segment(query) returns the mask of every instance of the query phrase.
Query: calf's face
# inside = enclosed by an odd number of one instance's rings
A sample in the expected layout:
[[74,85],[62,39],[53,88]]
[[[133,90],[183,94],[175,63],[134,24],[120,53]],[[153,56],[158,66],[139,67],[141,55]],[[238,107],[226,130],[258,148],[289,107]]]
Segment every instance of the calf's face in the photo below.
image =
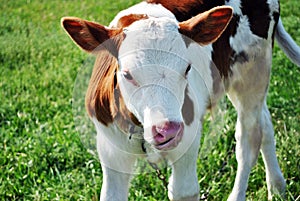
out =
[[181,110],[184,100],[184,93],[187,86],[187,75],[190,68],[189,62],[186,58],[187,47],[181,35],[178,30],[178,24],[174,21],[167,19],[150,18],[143,20],[137,21],[124,31],[126,36],[119,49],[119,60],[120,70],[118,73],[118,81],[123,99],[127,107],[138,119],[142,124],[144,128],[144,137],[147,142],[153,145],[158,149],[170,149],[177,146],[182,137],[184,129],[184,123]]
[[[113,122],[114,117],[118,116],[116,111],[114,91],[117,87],[120,91],[120,95],[129,113],[133,114],[142,125],[144,129],[144,136],[145,140],[159,150],[168,150],[176,147],[184,136],[185,125],[186,126],[182,112],[182,108],[185,100],[186,90],[188,82],[188,74],[193,64],[188,60],[187,49],[191,41],[185,39],[187,36],[201,45],[206,45],[215,41],[221,34],[226,27],[232,15],[232,8],[225,7],[218,7],[206,12],[198,15],[184,22],[179,23],[173,19],[163,18],[155,18],[142,15],[134,15],[124,16],[121,20],[120,26],[113,28],[107,28],[94,22],[90,22],[76,18],[63,18],[62,25],[74,41],[84,50],[98,54],[97,47],[107,40],[112,40],[106,47],[119,65],[114,65],[116,69],[111,69],[113,65],[105,64],[109,61],[99,61],[103,63],[97,68],[102,73],[98,80],[94,80],[101,83],[94,84],[96,89],[90,90],[98,95],[91,93],[86,96],[92,96],[92,104],[88,105],[94,110],[89,115],[99,114],[97,110],[105,110],[105,119],[100,115],[96,115],[100,122],[106,125]],[[98,72],[93,72],[93,74],[98,74]],[[107,80],[106,77],[112,77]]]

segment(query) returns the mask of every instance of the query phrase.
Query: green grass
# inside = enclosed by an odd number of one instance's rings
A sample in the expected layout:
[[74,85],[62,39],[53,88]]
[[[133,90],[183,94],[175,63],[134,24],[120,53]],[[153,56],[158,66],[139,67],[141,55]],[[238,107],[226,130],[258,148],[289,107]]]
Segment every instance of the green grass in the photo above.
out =
[[[64,16],[75,16],[107,24],[118,11],[133,4],[138,1],[100,1],[92,0],[80,2],[76,1],[11,0],[7,1],[1,0],[0,5],[0,116],[0,200],[99,200],[102,178],[101,168],[98,160],[90,154],[82,144],[78,133],[76,132],[72,114],[72,98],[74,82],[78,71],[88,57],[72,43],[60,26],[60,18]],[[273,70],[268,101],[276,132],[277,148],[277,153],[281,168],[287,181],[287,200],[299,200],[300,190],[300,104],[299,99],[300,79],[299,68],[290,63],[279,48],[275,45]],[[234,154],[230,154],[235,142],[233,136],[234,132],[235,116],[234,112],[230,106],[225,126],[215,146],[207,156],[199,158],[198,167],[199,181],[202,195],[209,190],[208,200],[225,200],[229,194],[233,184],[236,166]],[[134,178],[130,192],[130,200],[138,201],[147,200],[167,200],[167,193],[162,187],[162,183],[154,173],[145,173]],[[282,7],[282,18],[286,28],[295,40],[300,44],[300,8],[298,0],[281,1]],[[261,156],[252,172],[247,193],[247,200],[266,200],[267,194],[263,164]],[[223,165],[224,159],[228,163]]]

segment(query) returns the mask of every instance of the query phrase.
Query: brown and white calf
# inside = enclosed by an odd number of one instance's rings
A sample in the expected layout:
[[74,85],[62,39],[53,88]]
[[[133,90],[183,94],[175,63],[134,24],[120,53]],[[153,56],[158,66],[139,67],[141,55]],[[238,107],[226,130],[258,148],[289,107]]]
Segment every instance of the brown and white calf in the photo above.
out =
[[[204,0],[186,0],[180,1],[158,0],[148,0],[120,12],[108,27],[77,18],[67,17],[62,19],[62,25],[74,41],[85,51],[96,54],[97,57],[86,96],[86,104],[87,110],[97,130],[97,147],[103,170],[103,181],[100,200],[127,200],[129,184],[136,160],[147,152],[147,156],[152,163],[158,163],[162,158],[168,160],[172,167],[172,174],[169,180],[168,195],[170,200],[199,200],[199,189],[196,168],[196,163],[200,140],[202,120],[207,108],[213,107],[220,97],[226,93],[232,102],[238,114],[236,126],[236,155],[238,166],[234,186],[228,200],[243,201],[245,197],[250,171],[261,151],[265,165],[269,200],[275,192],[284,195],[285,183],[276,158],[273,126],[266,103],[272,60],[272,51],[274,38],[295,64],[300,65],[300,49],[285,31],[279,16],[279,0],[218,0],[214,1]],[[137,130],[142,130],[142,137],[134,137]]]

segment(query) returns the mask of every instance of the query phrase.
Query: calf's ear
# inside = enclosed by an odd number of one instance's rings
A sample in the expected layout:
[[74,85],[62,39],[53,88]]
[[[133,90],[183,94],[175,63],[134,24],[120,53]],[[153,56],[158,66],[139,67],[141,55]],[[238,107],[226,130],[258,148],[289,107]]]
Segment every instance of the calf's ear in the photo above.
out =
[[179,25],[179,32],[184,35],[190,38],[198,43],[202,45],[206,45],[215,42],[221,35],[226,28],[232,18],[233,10],[230,6],[221,6],[220,7],[216,7],[208,11],[199,14],[186,21],[180,22]]
[[[84,20],[79,18],[73,17],[65,17],[61,19],[62,28],[63,27],[74,42],[81,48],[89,53],[93,51],[101,44],[107,40],[110,39],[114,40],[114,37],[121,33],[123,29],[111,29],[107,28],[104,26],[97,23]],[[117,51],[117,44],[111,44],[114,43],[115,42],[111,41],[112,43],[106,44],[106,45],[108,49],[111,53]]]

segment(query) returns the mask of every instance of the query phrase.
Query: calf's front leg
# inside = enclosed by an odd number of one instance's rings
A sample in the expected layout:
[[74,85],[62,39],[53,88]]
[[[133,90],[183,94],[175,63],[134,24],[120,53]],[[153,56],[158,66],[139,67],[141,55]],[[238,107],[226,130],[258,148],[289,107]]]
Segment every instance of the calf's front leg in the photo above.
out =
[[176,161],[172,165],[172,172],[171,176],[169,180],[168,191],[168,196],[171,201],[199,201],[199,187],[197,173],[197,167],[196,165],[199,147],[200,139],[200,131],[197,135],[194,140],[191,146],[184,155],[183,155]]
[[[99,152],[101,163],[103,175],[103,179],[101,191],[100,201],[128,201],[128,193],[130,182],[131,176],[133,172],[133,168],[135,161],[135,157],[125,152],[120,152],[120,150],[113,150],[107,151],[100,148],[100,152]],[[103,155],[108,155],[108,159],[106,156]]]
[[108,129],[103,132],[104,129],[99,129],[101,125],[97,124],[97,149],[101,164],[103,173],[103,181],[101,191],[100,201],[128,201],[128,192],[131,176],[134,170],[134,165],[138,156],[134,152],[138,150],[140,143],[128,139],[127,136],[122,133],[114,132]]
[[129,184],[131,176],[130,174],[126,173],[119,172],[103,165],[102,164],[103,177],[103,181],[101,191],[100,201],[127,201],[128,199],[128,194]]

